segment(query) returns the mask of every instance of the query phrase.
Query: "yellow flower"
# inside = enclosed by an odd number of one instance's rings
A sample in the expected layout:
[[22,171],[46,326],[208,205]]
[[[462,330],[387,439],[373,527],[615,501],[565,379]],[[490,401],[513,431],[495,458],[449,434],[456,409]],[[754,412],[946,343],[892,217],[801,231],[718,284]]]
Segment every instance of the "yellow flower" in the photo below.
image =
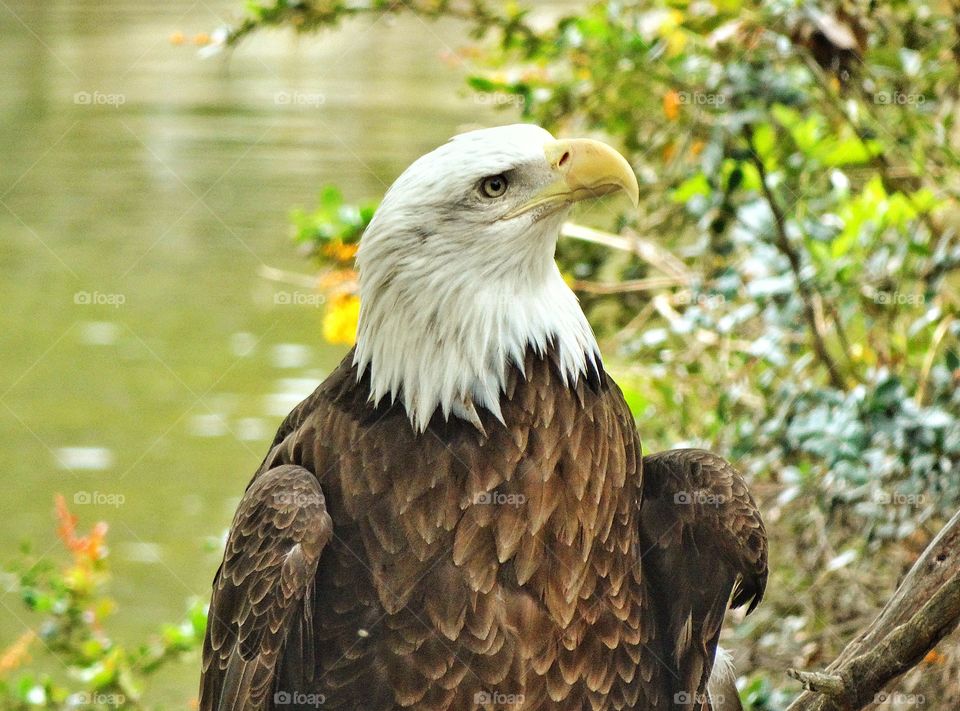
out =
[[323,321],[323,336],[329,343],[350,345],[354,345],[359,316],[360,301],[357,296],[350,294],[337,294],[329,299]]
[[687,37],[683,29],[684,15],[678,10],[674,9],[667,13],[659,29],[659,34],[666,40],[667,48],[666,56],[671,57],[679,55],[683,50],[687,42]]
[[354,244],[346,244],[338,240],[325,244],[322,250],[324,255],[338,262],[352,262],[357,252],[358,245]]
[[663,108],[665,116],[668,120],[673,121],[677,119],[680,112],[681,98],[679,93],[675,90],[671,89],[663,96]]

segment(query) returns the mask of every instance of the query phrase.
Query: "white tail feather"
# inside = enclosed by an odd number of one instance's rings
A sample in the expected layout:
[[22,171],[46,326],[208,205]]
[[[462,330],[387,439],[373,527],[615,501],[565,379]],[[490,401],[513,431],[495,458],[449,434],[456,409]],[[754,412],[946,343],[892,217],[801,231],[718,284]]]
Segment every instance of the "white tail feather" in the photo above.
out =
[[724,707],[724,694],[728,693],[731,687],[735,688],[736,674],[732,653],[718,645],[716,652],[714,663],[708,685],[708,694],[714,707]]

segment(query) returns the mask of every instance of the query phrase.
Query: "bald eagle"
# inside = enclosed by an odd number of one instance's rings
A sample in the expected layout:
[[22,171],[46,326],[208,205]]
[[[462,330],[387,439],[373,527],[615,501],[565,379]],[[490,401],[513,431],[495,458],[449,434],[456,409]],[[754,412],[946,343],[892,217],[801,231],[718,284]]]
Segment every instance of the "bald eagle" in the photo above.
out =
[[237,508],[213,589],[203,653],[200,709],[225,711],[275,709],[441,710],[502,709],[700,709],[740,707],[733,686],[718,694],[717,643],[727,604],[756,606],[763,594],[767,575],[766,536],[759,512],[740,475],[724,460],[703,450],[674,450],[643,457],[631,414],[618,387],[605,371],[592,329],[553,260],[561,224],[576,200],[624,190],[637,202],[638,182],[626,159],[603,143],[586,139],[556,140],[539,126],[515,125],[461,134],[415,162],[391,186],[362,239],[358,259],[362,305],[356,346],[329,377],[287,416]]

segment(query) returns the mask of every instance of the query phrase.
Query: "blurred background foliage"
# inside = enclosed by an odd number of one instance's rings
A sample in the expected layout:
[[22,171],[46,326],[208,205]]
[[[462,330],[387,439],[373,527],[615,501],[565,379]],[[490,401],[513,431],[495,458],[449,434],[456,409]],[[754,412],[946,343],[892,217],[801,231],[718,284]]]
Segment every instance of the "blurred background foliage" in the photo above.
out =
[[[200,648],[206,625],[206,600],[192,600],[182,622],[162,625],[148,641],[129,649],[112,636],[110,618],[116,604],[109,594],[110,571],[107,562],[107,523],[96,523],[87,535],[79,533],[76,519],[61,496],[55,502],[60,553],[53,556],[38,556],[26,547],[20,561],[7,567],[9,586],[36,621],[35,627],[26,631],[0,655],[0,708],[11,711],[34,709],[139,709],[144,686],[161,668]],[[61,662],[51,667],[43,663],[52,659]]]
[[[610,368],[624,388],[648,452],[692,443],[731,456],[747,474],[764,511],[771,539],[773,573],[767,598],[757,612],[724,632],[736,658],[746,708],[782,710],[797,691],[785,667],[821,668],[871,619],[931,537],[960,502],[960,229],[957,110],[960,99],[960,6],[944,1],[841,2],[769,0],[598,2],[558,13],[520,4],[443,0],[275,0],[247,2],[246,19],[212,36],[207,53],[226,51],[262,29],[287,28],[320,41],[350,18],[414,15],[425,21],[453,17],[471,28],[472,43],[444,57],[449,71],[464,75],[464,89],[501,108],[503,121],[532,121],[562,135],[594,135],[616,144],[629,157],[642,183],[638,213],[615,213],[616,203],[578,213],[558,249],[558,259],[600,337]],[[19,574],[25,604],[37,611],[37,598],[55,600],[43,629],[51,644],[69,645],[80,669],[94,668],[89,689],[122,695],[132,705],[149,666],[195,644],[203,626],[195,613],[142,651],[107,650],[102,631],[67,622],[96,616],[96,596],[29,568]],[[334,185],[324,187],[315,205],[292,212],[294,238],[320,274],[310,281],[325,295],[324,337],[333,343],[350,343],[358,311],[353,255],[379,195],[345,195]],[[956,634],[899,682],[904,708],[922,694],[931,710],[960,705],[960,655]],[[2,688],[25,706],[41,688],[49,708],[60,708],[67,692],[28,675]]]

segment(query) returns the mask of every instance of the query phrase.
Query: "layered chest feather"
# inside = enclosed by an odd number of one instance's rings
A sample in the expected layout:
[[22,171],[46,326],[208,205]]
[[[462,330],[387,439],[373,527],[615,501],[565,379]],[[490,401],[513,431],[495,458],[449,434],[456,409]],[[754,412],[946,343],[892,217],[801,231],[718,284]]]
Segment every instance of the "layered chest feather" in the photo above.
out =
[[578,601],[619,588],[626,571],[618,563],[634,541],[638,485],[636,442],[608,390],[583,383],[568,389],[544,362],[529,368],[526,378],[514,377],[502,403],[505,425],[494,420],[485,422],[486,434],[463,421],[434,422],[426,432],[415,436],[401,412],[390,412],[363,432],[349,432],[336,454],[335,505],[358,534],[383,604],[389,612],[410,604],[426,585],[458,576],[466,592],[490,593],[496,585],[507,590],[525,588],[544,601],[549,615],[562,623],[571,620]]
[[[524,708],[547,708],[560,699],[578,708],[588,699],[604,709],[612,697],[628,695],[641,642],[636,547],[640,483],[638,444],[629,414],[609,382],[566,387],[546,362],[527,362],[526,378],[514,375],[502,402],[505,424],[485,416],[483,433],[464,421],[435,419],[424,433],[415,435],[401,407],[386,408],[357,418],[348,407],[332,408],[322,421],[307,421],[274,456],[297,461],[317,473],[334,523],[334,538],[321,563],[316,596],[320,661],[328,691],[379,684],[369,675],[374,667],[397,693],[398,703],[426,708],[475,708],[475,697],[497,690],[524,695]],[[366,406],[362,391],[356,395],[355,407]]]

